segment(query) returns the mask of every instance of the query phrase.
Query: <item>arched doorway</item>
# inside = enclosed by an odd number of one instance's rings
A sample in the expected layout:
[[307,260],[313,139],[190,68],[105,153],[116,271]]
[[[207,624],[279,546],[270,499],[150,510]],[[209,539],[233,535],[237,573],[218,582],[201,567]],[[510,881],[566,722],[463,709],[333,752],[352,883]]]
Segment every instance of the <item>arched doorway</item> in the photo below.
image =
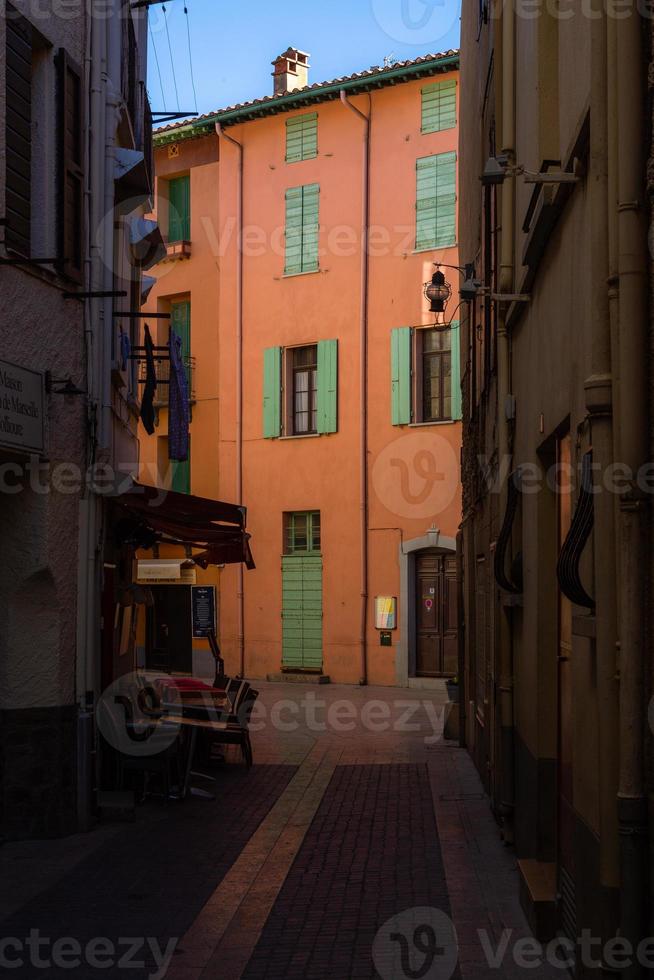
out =
[[401,593],[400,608],[401,612],[400,637],[396,662],[396,678],[399,686],[431,687],[436,679],[458,675],[458,588],[456,549],[456,540],[442,536],[438,530],[432,529],[424,537],[404,542],[400,550]]

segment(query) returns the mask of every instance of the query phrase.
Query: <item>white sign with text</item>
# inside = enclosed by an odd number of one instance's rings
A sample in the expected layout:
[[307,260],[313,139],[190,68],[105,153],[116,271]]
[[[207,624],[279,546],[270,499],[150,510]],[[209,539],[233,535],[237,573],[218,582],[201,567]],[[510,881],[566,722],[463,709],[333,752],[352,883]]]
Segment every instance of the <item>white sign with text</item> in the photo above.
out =
[[31,452],[42,453],[44,449],[44,409],[43,374],[0,360],[0,446],[23,452]]

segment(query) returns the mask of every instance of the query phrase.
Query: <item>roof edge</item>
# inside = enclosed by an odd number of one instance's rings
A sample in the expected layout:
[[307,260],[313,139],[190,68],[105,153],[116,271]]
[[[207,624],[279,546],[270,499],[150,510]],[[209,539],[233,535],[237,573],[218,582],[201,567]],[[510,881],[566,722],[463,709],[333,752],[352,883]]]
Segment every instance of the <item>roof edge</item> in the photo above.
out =
[[461,55],[457,52],[414,63],[405,64],[376,73],[345,78],[324,83],[277,97],[207,114],[200,119],[174,127],[163,129],[153,134],[155,147],[202,137],[214,133],[216,122],[226,127],[250,121],[337,98],[341,91],[352,92],[369,90],[395,84],[408,78],[433,75],[445,70],[459,67]]

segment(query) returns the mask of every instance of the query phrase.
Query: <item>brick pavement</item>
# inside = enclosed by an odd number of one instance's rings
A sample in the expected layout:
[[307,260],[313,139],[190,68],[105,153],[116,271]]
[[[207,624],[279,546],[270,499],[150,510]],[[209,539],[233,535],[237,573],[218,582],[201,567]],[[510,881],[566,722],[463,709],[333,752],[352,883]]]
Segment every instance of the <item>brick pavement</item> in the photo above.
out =
[[[253,980],[260,977],[347,980],[374,976],[371,950],[378,927],[399,912],[424,906],[450,913],[458,934],[458,967],[427,975],[427,980],[486,980],[560,977],[562,971],[520,970],[507,960],[496,970],[489,969],[477,930],[486,930],[491,948],[497,946],[505,929],[512,929],[512,941],[530,935],[517,898],[517,871],[513,853],[503,847],[475,770],[465,751],[441,740],[445,692],[333,687],[320,688],[259,684],[265,719],[253,736],[256,766],[250,774],[229,765],[220,776],[216,804],[192,800],[180,806],[149,806],[140,810],[137,825],[107,827],[72,841],[13,844],[0,848],[0,939],[38,928],[48,936],[153,936],[164,944],[172,937],[180,937],[166,980]],[[49,975],[124,977],[140,980],[154,969],[93,970],[86,966]],[[330,711],[348,706],[354,721],[346,726],[324,723]],[[373,704],[377,721],[384,706],[388,723],[371,725],[362,719]],[[39,977],[44,971],[13,970],[14,977]],[[380,968],[395,980],[408,974],[389,970],[387,961]]]

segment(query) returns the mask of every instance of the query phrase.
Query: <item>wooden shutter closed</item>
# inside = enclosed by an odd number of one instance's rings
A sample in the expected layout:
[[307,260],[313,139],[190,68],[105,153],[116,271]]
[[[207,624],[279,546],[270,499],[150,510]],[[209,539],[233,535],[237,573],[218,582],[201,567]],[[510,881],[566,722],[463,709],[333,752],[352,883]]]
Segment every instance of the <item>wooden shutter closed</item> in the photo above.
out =
[[185,461],[171,461],[172,477],[172,483],[171,488],[174,492],[186,494],[190,494],[191,490],[190,449],[189,451],[189,459]]
[[337,412],[338,404],[338,340],[329,340],[318,342],[317,375],[317,383],[318,387],[317,396],[318,419],[317,430],[319,434],[327,434],[336,432],[338,428]]
[[437,132],[456,127],[456,80],[449,80],[428,86],[422,90],[422,130],[424,134]]
[[281,434],[281,360],[282,352],[281,347],[274,347],[264,350],[264,388],[263,411],[263,422],[264,438],[271,439],[278,438]]
[[287,120],[286,127],[286,163],[293,163],[315,158],[318,154],[318,138],[317,134],[318,118],[318,113],[309,113]]
[[393,329],[391,336],[391,385],[392,425],[403,425],[411,423],[411,379],[411,359],[412,331],[410,327]]
[[65,50],[61,49],[58,56],[59,138],[59,248],[62,273],[79,282],[83,280],[84,244],[84,149],[83,143],[84,121],[82,76],[80,69],[74,64]]
[[462,400],[461,377],[460,331],[460,325],[458,321],[453,321],[451,325],[451,399],[452,420],[457,421],[462,420]]
[[169,180],[169,242],[176,242],[189,241],[191,236],[190,223],[190,176],[186,175]]
[[6,23],[6,157],[5,188],[6,210],[5,243],[7,247],[25,257],[29,257],[31,253],[31,225],[32,89],[31,71],[32,55],[32,28],[28,21],[21,17],[14,8],[7,4]]
[[417,199],[416,208],[417,216],[416,239],[416,249],[442,248],[454,245],[456,240],[456,152],[449,152],[417,160]]
[[182,356],[186,371],[187,379],[190,385],[190,369],[191,343],[191,306],[190,301],[175,302],[171,304],[171,329],[182,339]]
[[318,271],[319,265],[319,202],[320,186],[315,184],[288,189],[286,193],[286,251],[285,274],[290,275]]

